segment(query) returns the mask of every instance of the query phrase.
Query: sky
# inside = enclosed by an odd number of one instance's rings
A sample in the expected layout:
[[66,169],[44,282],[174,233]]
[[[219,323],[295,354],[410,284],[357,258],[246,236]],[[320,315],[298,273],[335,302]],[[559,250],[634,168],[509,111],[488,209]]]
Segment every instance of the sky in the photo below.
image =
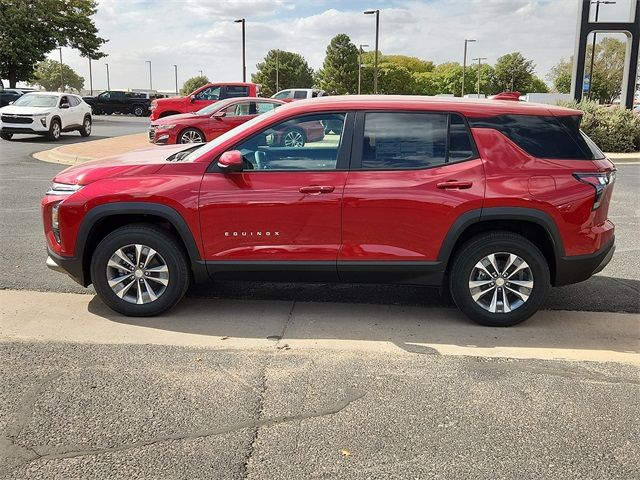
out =
[[[477,40],[469,45],[468,59],[485,56],[492,65],[503,54],[518,51],[535,62],[537,75],[544,79],[551,68],[562,58],[571,57],[574,48],[579,0],[238,0],[99,0],[97,12],[93,18],[101,36],[110,40],[101,50],[109,56],[93,63],[93,88],[101,91],[107,87],[105,62],[109,64],[111,89],[137,88],[146,89],[150,85],[148,60],[151,61],[153,89],[171,91],[175,89],[174,65],[178,66],[179,88],[186,79],[198,75],[200,70],[212,81],[242,81],[241,26],[233,20],[246,18],[246,46],[247,80],[270,49],[289,50],[303,55],[314,70],[321,67],[329,40],[338,33],[347,33],[354,44],[368,44],[373,50],[375,39],[375,16],[362,14],[367,9],[380,9],[379,49],[385,54],[409,55],[440,63],[451,61],[462,62],[464,38]],[[600,21],[624,21],[628,19],[631,0],[618,0],[617,4],[601,6]],[[63,61],[86,79],[84,87],[89,88],[89,61],[70,48],[62,48]],[[59,52],[54,50],[48,57],[59,60]]]

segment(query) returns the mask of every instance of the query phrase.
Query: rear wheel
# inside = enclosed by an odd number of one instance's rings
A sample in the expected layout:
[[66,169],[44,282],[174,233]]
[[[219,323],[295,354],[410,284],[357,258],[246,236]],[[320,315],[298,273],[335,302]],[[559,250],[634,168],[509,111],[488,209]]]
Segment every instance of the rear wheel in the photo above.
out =
[[204,136],[200,131],[194,128],[188,128],[181,132],[178,137],[177,143],[181,144],[196,143],[202,143],[205,141]]
[[83,125],[79,131],[81,135],[81,136],[86,137],[90,136],[92,127],[92,122],[91,117],[87,116],[86,116],[83,121]]
[[150,225],[130,225],[118,229],[106,236],[97,247],[91,259],[91,278],[98,295],[105,304],[114,310],[128,316],[153,316],[164,312],[174,306],[184,295],[189,285],[190,277],[187,260],[180,245],[173,236],[161,229]]
[[51,122],[48,135],[49,139],[56,141],[60,138],[61,132],[61,125],[60,120],[56,119],[55,119],[51,121]]
[[460,248],[452,266],[450,278],[450,290],[457,307],[471,319],[483,325],[494,326],[511,326],[526,320],[538,311],[547,293],[550,283],[549,267],[543,255],[535,245],[522,236],[508,232],[492,232],[474,237]]
[[133,112],[135,116],[140,117],[144,115],[145,111],[144,107],[141,105],[135,105],[133,108]]
[[0,138],[1,138],[5,140],[11,140],[13,136],[13,134],[9,133],[0,133]]
[[284,147],[303,147],[306,142],[306,138],[305,134],[301,129],[293,128],[286,131],[283,135],[282,142]]

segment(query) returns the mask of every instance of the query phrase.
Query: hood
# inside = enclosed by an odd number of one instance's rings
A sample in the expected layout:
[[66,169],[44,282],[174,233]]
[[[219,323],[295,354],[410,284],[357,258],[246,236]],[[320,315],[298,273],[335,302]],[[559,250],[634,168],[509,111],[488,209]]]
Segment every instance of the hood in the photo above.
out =
[[170,124],[178,121],[192,121],[195,119],[207,118],[209,115],[196,115],[194,111],[193,113],[189,113],[177,114],[164,117],[158,119],[151,122],[154,125]]
[[39,107],[19,106],[9,105],[4,107],[0,108],[0,113],[5,114],[10,114],[31,115],[45,113],[50,113],[54,107]]
[[156,146],[137,150],[124,154],[91,161],[70,167],[57,174],[53,181],[59,183],[87,185],[98,180],[115,177],[149,175],[154,174],[167,163],[167,158],[173,154],[192,147],[194,145],[183,144],[182,145]]

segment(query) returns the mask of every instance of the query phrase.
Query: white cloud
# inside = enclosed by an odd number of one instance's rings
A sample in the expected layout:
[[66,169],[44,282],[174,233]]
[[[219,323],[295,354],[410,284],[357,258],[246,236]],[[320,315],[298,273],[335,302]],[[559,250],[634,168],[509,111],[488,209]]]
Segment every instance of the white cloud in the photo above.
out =
[[[94,64],[94,87],[106,88],[105,63],[109,62],[112,88],[146,88],[148,84],[148,60],[152,60],[154,88],[171,90],[174,84],[173,64],[179,65],[179,83],[203,70],[212,80],[241,80],[241,28],[232,19],[246,17],[248,74],[253,72],[268,50],[275,48],[294,51],[304,56],[313,68],[321,67],[328,41],[337,33],[347,33],[355,44],[364,43],[373,48],[375,29],[374,16],[361,14],[364,8],[355,8],[354,3],[325,0],[314,2],[287,0],[165,0],[161,2],[146,0],[101,0],[95,20],[102,36],[110,39],[103,50],[110,56]],[[573,53],[578,0],[395,0],[386,8],[379,1],[374,8],[380,8],[380,49],[385,53],[408,54],[436,62],[461,61],[464,38],[473,38],[478,41],[470,46],[469,57],[482,56],[493,64],[500,55],[517,50],[535,61],[538,75],[543,77],[561,57],[568,57]],[[88,62],[71,49],[63,49],[64,61],[88,79]],[[607,21],[615,14],[626,15],[629,9],[628,0],[619,0],[620,5],[610,6],[610,10],[601,9],[601,17]]]

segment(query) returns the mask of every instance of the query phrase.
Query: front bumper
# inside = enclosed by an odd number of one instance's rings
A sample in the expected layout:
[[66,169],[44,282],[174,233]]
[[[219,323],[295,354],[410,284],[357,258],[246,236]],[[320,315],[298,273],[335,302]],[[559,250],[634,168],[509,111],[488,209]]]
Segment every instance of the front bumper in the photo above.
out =
[[48,133],[48,129],[44,128],[40,129],[39,127],[35,129],[31,127],[19,126],[8,126],[4,124],[0,127],[0,133],[21,134],[33,134],[44,135]]
[[603,270],[611,260],[615,251],[615,239],[613,236],[606,245],[596,252],[592,254],[566,257],[561,257],[557,262],[554,286],[560,286],[577,283],[586,280],[595,274]]
[[46,266],[50,269],[57,272],[65,273],[82,286],[87,287],[91,282],[87,275],[85,275],[84,268],[81,260],[70,257],[63,257],[56,254],[49,249],[48,250],[48,257],[46,261]]
[[148,132],[148,138],[150,143],[157,144],[168,144],[175,143],[175,141],[172,141],[172,135],[167,131],[158,131],[151,128]]

